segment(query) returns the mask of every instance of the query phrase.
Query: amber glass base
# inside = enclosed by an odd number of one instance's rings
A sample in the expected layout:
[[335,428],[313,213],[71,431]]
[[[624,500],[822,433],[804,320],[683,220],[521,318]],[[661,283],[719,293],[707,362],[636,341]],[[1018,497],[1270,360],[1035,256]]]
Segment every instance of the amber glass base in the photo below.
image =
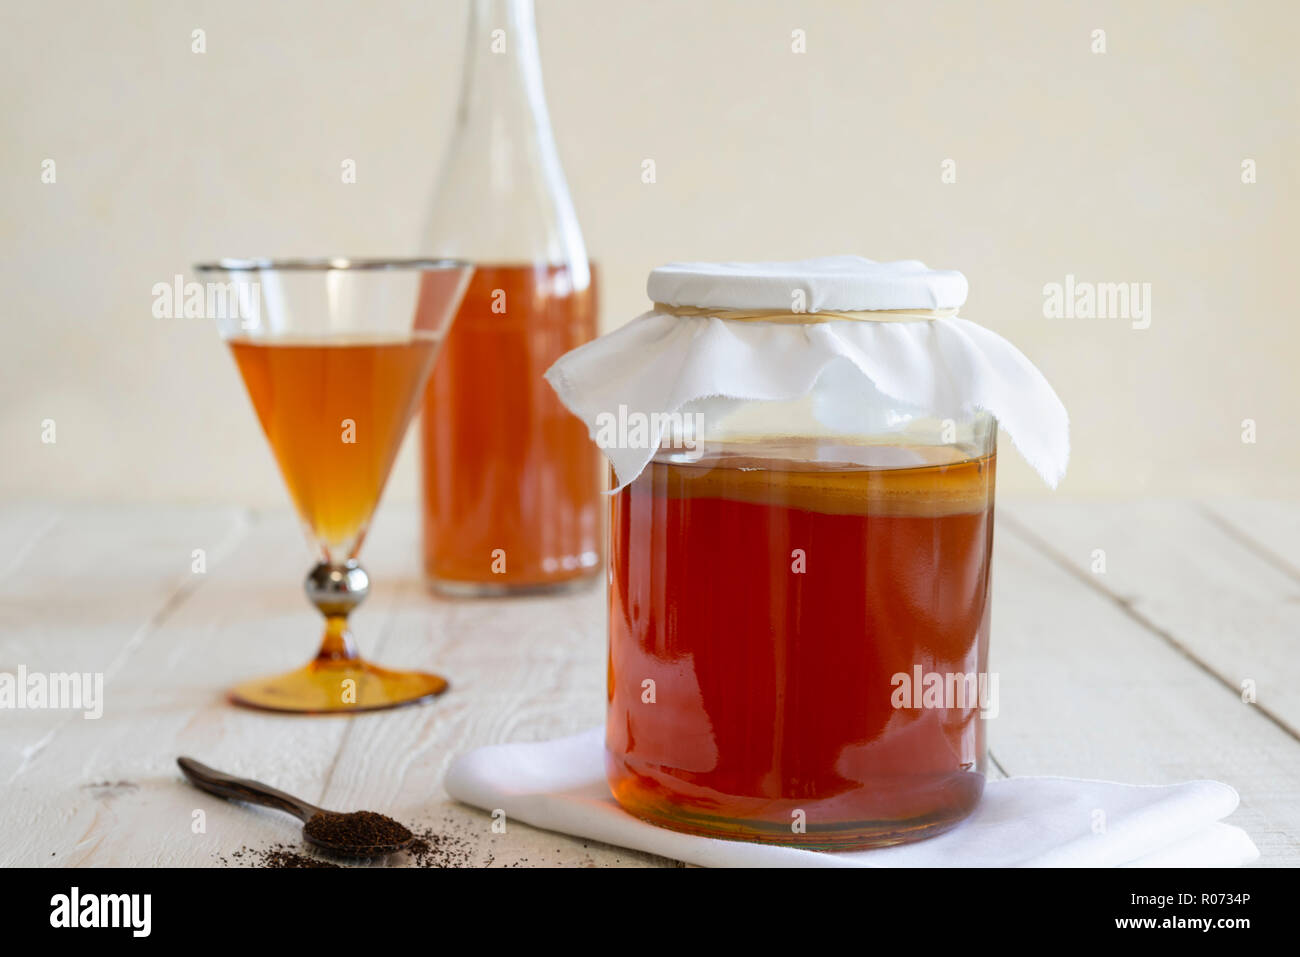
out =
[[442,694],[450,687],[446,679],[430,673],[388,670],[357,658],[341,660],[316,660],[294,671],[244,682],[231,689],[230,700],[237,705],[269,711],[305,714],[343,714],[381,710],[419,702]]

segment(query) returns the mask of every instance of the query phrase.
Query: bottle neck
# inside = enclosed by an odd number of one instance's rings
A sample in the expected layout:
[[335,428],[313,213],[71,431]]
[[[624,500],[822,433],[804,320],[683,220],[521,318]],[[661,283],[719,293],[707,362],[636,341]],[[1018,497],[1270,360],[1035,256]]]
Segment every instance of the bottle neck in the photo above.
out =
[[507,106],[519,113],[531,114],[532,124],[549,136],[549,118],[544,95],[532,0],[472,0],[465,57],[457,116],[457,127],[464,127],[491,120],[493,112]]
[[553,137],[544,92],[532,0],[472,0],[460,95],[451,140],[439,177],[422,253],[438,255],[453,255],[482,263],[541,262],[569,265],[579,272],[579,289],[588,284],[586,253]]

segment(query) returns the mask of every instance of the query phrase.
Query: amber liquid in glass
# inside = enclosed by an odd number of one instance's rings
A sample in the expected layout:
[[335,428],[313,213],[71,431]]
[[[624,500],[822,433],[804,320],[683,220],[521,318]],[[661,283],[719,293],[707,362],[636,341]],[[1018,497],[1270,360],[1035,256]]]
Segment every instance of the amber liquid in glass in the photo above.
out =
[[232,338],[229,344],[257,414],[301,518],[333,559],[342,560],[356,554],[420,394],[418,390],[438,350],[435,336],[418,334],[398,340],[264,341]]
[[575,289],[573,271],[561,265],[478,265],[427,387],[421,423],[423,472],[424,568],[427,579],[439,590],[470,594],[547,589],[597,574],[600,561],[600,493],[602,480],[598,453],[581,421],[562,406],[542,374],[560,355],[596,337],[595,275],[584,289]]
[[986,673],[995,458],[940,448],[816,448],[791,439],[779,459],[737,446],[693,463],[658,459],[614,498],[611,510],[607,770],[613,794],[624,808],[654,823],[688,832],[824,848],[876,846],[927,836],[950,827],[973,809],[984,786],[985,732],[976,701],[963,708],[898,708],[893,701],[899,673]]

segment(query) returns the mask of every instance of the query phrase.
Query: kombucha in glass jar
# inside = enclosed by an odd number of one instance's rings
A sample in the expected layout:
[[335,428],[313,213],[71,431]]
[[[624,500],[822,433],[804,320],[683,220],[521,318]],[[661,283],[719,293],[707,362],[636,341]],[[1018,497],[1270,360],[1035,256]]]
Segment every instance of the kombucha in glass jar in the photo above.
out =
[[989,670],[991,569],[998,434],[1000,426],[1049,485],[1059,480],[1068,460],[1068,421],[1064,408],[1040,372],[1007,340],[957,315],[968,291],[964,276],[911,261],[887,263],[842,256],[788,263],[674,263],[651,272],[652,310],[558,361],[546,376],[566,406],[582,420],[614,468],[608,530],[608,650],[605,761],[611,793],[625,810],[656,825],[701,835],[830,850],[867,848],[926,838],[956,825],[976,808],[985,784],[988,726],[999,710],[997,675]]
[[[695,461],[666,450],[615,496],[611,507],[607,769],[612,791],[622,807],[656,824],[696,833],[826,848],[887,844],[940,832],[970,814],[983,790],[987,746],[978,695],[928,708],[897,707],[902,674],[975,676],[987,673],[996,432],[989,416],[969,421],[961,444],[925,444],[918,433],[889,445],[786,435],[709,442]],[[654,681],[654,702],[645,701],[646,679]]]

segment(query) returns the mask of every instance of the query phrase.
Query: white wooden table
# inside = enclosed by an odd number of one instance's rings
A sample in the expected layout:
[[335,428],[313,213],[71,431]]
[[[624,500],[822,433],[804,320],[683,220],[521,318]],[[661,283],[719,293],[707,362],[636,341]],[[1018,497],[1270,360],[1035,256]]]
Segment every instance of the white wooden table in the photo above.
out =
[[[452,678],[452,691],[430,705],[350,718],[280,717],[231,708],[221,692],[238,679],[299,665],[314,651],[321,625],[299,589],[310,557],[289,510],[255,513],[228,508],[0,506],[0,670],[104,672],[106,711],[97,722],[70,711],[0,710],[0,865],[213,865],[236,850],[296,840],[297,824],[282,814],[243,809],[200,794],[183,783],[173,763],[179,753],[272,783],[331,809],[373,808],[459,836],[472,864],[662,866],[673,862],[511,824],[506,834],[493,834],[487,816],[449,801],[440,783],[451,756],[474,745],[566,735],[601,722],[605,676],[603,592],[598,588],[561,598],[473,602],[434,599],[420,587],[416,566],[418,518],[413,508],[383,506],[362,557],[375,586],[353,622],[363,651],[387,665],[431,668]],[[1001,711],[989,731],[996,774],[1065,774],[1155,784],[1210,777],[1235,785],[1243,800],[1232,820],[1252,834],[1266,865],[1300,865],[1300,503],[1002,504],[996,538],[992,668],[1000,672]],[[206,553],[206,573],[191,572],[195,548]],[[1242,681],[1254,681],[1256,702],[1242,702]],[[206,832],[192,833],[196,808],[206,812]],[[1104,550],[1105,573],[1092,570]]]

